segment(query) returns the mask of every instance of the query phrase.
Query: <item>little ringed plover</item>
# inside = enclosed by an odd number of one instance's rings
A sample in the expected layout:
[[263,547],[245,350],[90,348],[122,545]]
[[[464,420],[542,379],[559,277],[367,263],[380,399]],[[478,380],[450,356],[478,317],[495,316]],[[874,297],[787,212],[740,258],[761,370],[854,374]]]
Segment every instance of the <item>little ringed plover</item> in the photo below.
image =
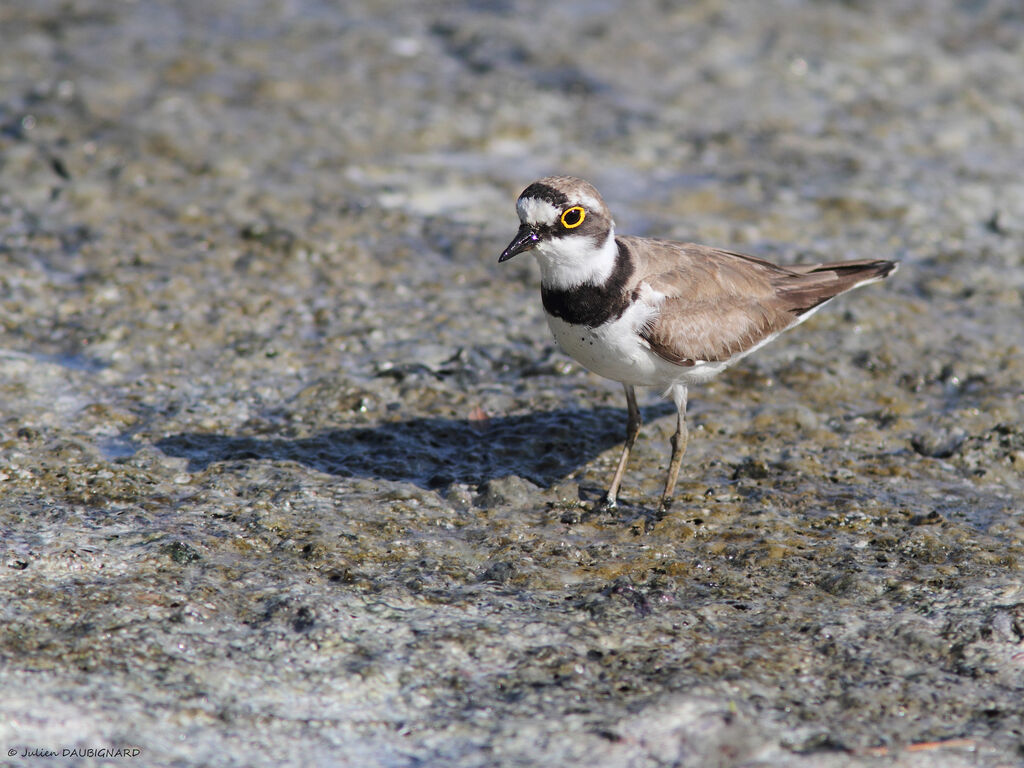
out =
[[829,300],[856,287],[884,279],[896,270],[896,263],[884,260],[863,260],[782,267],[762,259],[702,245],[630,236],[617,236],[611,214],[597,190],[585,180],[565,176],[543,178],[526,187],[517,200],[520,229],[499,258],[500,263],[528,250],[535,255],[541,270],[541,296],[547,322],[559,346],[588,370],[624,384],[628,413],[626,441],[604,503],[614,508],[628,459],[641,425],[634,387],[658,387],[677,404],[678,414],[671,459],[661,503],[664,509],[670,502],[687,442],[685,414],[689,385],[707,380],[808,317]]

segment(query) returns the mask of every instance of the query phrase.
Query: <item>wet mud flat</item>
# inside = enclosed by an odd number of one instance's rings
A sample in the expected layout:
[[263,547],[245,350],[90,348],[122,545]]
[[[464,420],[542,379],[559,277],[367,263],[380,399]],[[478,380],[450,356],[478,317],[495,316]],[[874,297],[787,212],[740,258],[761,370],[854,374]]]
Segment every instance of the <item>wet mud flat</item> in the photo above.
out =
[[[63,749],[138,748],[146,765],[886,765],[1011,766],[1024,762],[1024,180],[1024,17],[1014,3],[642,3],[626,14],[599,3],[416,4],[344,3],[125,3],[5,2],[0,12],[0,760],[12,765],[112,764],[105,756],[60,756]],[[785,262],[880,257],[901,260],[896,277],[843,298],[691,396],[691,439],[673,508],[656,514],[674,411],[653,392],[641,403],[645,424],[615,513],[594,507],[616,462],[626,420],[621,389],[581,370],[555,349],[542,318],[535,267],[527,259],[495,264],[516,226],[514,198],[533,178],[558,171],[588,177],[602,190],[622,232],[698,240]]]

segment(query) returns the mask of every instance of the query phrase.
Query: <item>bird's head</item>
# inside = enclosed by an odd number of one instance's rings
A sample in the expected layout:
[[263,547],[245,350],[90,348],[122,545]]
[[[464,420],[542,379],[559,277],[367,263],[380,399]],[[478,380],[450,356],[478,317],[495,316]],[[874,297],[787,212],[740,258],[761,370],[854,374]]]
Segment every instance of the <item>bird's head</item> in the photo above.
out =
[[534,182],[519,195],[516,208],[521,223],[517,234],[499,257],[500,263],[526,251],[533,251],[540,265],[544,284],[549,287],[569,288],[587,282],[600,282],[614,264],[614,223],[606,205],[598,192],[589,182],[573,177],[547,177]]

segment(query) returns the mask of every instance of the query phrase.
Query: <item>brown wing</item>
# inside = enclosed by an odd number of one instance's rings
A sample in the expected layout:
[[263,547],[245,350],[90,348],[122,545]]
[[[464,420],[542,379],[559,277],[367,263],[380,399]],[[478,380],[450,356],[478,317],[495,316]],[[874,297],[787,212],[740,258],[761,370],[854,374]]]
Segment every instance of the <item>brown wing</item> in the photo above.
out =
[[637,238],[620,238],[637,257],[638,269],[634,277],[637,287],[644,283],[665,297],[658,315],[642,334],[657,355],[675,364],[687,366],[697,361],[725,361],[752,348],[769,336],[784,330],[800,320],[801,315],[839,294],[856,286],[888,275],[896,265],[883,261],[866,261],[813,265],[785,268],[758,258],[693,244],[643,240],[641,249]]

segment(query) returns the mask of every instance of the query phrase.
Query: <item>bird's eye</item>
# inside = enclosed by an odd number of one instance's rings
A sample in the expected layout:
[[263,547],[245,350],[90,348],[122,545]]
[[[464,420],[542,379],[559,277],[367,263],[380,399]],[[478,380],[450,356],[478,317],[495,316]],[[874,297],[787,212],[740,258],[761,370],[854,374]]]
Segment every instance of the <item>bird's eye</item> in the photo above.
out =
[[561,217],[561,222],[564,228],[569,229],[574,229],[582,224],[586,215],[584,208],[580,206],[573,206],[564,211]]

